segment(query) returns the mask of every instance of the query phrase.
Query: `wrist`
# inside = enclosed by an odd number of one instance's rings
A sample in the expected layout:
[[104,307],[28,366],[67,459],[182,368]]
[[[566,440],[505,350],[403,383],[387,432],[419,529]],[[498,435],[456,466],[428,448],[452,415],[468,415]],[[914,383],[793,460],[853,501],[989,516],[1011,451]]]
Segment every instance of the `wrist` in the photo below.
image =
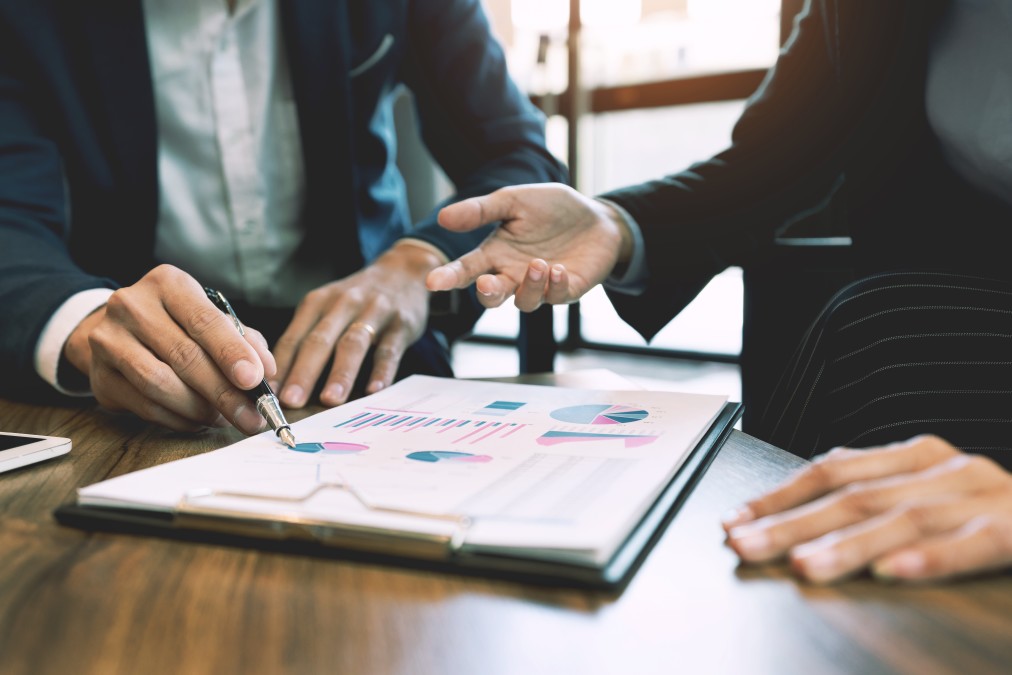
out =
[[427,242],[410,239],[404,239],[396,241],[393,246],[378,259],[377,264],[389,264],[423,278],[433,269],[448,262],[448,258],[438,249]]
[[594,199],[601,212],[601,216],[616,232],[618,240],[616,266],[623,266],[628,265],[632,258],[634,250],[634,238],[629,225],[622,213],[606,200]]
[[433,244],[421,239],[398,239],[391,248],[392,251],[396,251],[400,254],[411,256],[422,264],[429,264],[436,268],[440,265],[444,265],[449,261],[449,257]]
[[83,319],[69,336],[64,346],[61,358],[61,366],[73,366],[77,373],[87,380],[90,375],[90,369],[92,357],[92,352],[89,337],[92,330],[104,317],[105,313],[104,305]]

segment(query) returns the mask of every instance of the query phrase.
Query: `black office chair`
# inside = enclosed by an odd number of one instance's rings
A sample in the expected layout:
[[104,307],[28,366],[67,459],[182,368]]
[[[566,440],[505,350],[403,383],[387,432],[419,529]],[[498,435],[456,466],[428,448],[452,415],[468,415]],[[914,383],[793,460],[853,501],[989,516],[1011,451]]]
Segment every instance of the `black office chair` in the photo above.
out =
[[[394,111],[398,145],[397,163],[406,182],[409,207],[413,221],[417,221],[432,210],[440,202],[451,194],[453,187],[432,158],[420,136],[416,119],[413,99],[408,89],[403,89],[395,103]],[[552,307],[546,306],[530,314],[522,313],[517,341],[519,356],[519,370],[521,374],[552,371],[557,347],[554,337]],[[469,317],[462,315],[458,317],[447,316],[436,319],[449,327],[448,332],[455,337],[461,332],[459,326],[468,323]],[[471,300],[463,298],[456,305],[464,312],[471,311],[465,307]]]
[[771,254],[760,264],[743,269],[744,294],[743,343],[741,362],[743,401],[745,408],[742,425],[746,432],[756,433],[769,396],[774,390],[811,323],[836,292],[858,277],[851,254],[852,243],[844,216],[835,199],[844,183],[842,177],[828,197],[816,207],[798,215],[780,227],[775,234]]

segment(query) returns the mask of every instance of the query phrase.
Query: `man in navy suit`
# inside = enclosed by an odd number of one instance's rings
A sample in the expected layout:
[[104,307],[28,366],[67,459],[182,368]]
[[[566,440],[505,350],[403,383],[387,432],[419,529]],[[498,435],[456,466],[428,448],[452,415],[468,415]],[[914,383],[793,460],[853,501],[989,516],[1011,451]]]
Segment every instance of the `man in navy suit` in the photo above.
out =
[[[450,374],[444,347],[429,325],[429,295],[422,283],[428,271],[476,246],[487,233],[459,235],[440,230],[433,216],[413,225],[408,217],[403,180],[394,163],[393,101],[401,85],[413,91],[425,143],[456,186],[455,201],[511,184],[564,179],[564,170],[544,148],[543,120],[508,78],[502,51],[492,37],[478,0],[402,0],[380,3],[351,0],[100,0],[96,2],[0,0],[0,369],[3,395],[22,397],[41,392],[92,393],[106,408],[129,411],[177,430],[230,423],[251,434],[264,424],[243,393],[267,376],[286,406],[302,407],[318,385],[322,402],[334,406],[347,400],[360,369],[367,392],[376,391],[408,371]],[[201,291],[204,284],[222,289],[253,329],[244,340]],[[273,355],[263,334],[277,340]]]

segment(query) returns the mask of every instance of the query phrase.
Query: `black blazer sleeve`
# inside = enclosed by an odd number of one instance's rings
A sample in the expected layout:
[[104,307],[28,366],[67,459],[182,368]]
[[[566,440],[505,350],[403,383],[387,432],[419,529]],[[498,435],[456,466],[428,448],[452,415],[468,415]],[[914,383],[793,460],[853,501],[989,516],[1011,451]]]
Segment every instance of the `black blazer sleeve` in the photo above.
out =
[[[410,30],[405,80],[415,96],[423,139],[434,157],[455,185],[456,193],[447,202],[486,194],[504,186],[525,183],[567,181],[566,171],[545,147],[543,116],[518,89],[509,76],[503,51],[492,35],[479,0],[425,0],[411,3]],[[489,227],[468,235],[451,234],[437,225],[435,212],[417,225],[412,235],[432,243],[454,258],[466,253],[487,236]]]
[[[621,316],[649,340],[702,289],[712,276],[728,266],[752,261],[772,242],[774,230],[791,216],[815,206],[827,196],[851,156],[861,151],[875,121],[874,101],[880,97],[899,39],[908,2],[810,0],[796,21],[794,30],[775,64],[734,128],[731,146],[723,152],[680,173],[603,195],[626,209],[643,230],[649,274],[648,290],[640,296],[609,294]],[[851,44],[848,52],[841,52],[841,43]]]
[[8,29],[10,24],[0,16],[0,374],[0,394],[23,398],[50,392],[51,388],[34,371],[34,352],[39,335],[53,312],[74,293],[95,287],[114,287],[111,281],[84,273],[71,259],[66,242],[68,231],[67,199],[61,161],[55,142],[46,133],[30,83],[32,63]]

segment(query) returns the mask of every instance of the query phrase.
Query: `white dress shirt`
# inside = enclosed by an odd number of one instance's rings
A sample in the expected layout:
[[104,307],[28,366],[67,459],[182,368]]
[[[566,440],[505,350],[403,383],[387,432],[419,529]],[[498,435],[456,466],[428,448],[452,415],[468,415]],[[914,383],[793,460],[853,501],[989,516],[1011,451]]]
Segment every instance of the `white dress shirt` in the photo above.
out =
[[[293,256],[306,234],[300,216],[304,198],[304,169],[297,117],[278,14],[278,0],[238,0],[231,14],[226,0],[143,0],[157,122],[160,205],[156,233],[155,259],[186,269],[204,284],[261,306],[295,306],[306,292],[329,281],[328,270],[297,265]],[[81,320],[104,304],[112,291],[99,288],[72,296],[47,323],[36,349],[36,371],[63,393],[71,393],[59,386],[56,375],[63,344]]]

